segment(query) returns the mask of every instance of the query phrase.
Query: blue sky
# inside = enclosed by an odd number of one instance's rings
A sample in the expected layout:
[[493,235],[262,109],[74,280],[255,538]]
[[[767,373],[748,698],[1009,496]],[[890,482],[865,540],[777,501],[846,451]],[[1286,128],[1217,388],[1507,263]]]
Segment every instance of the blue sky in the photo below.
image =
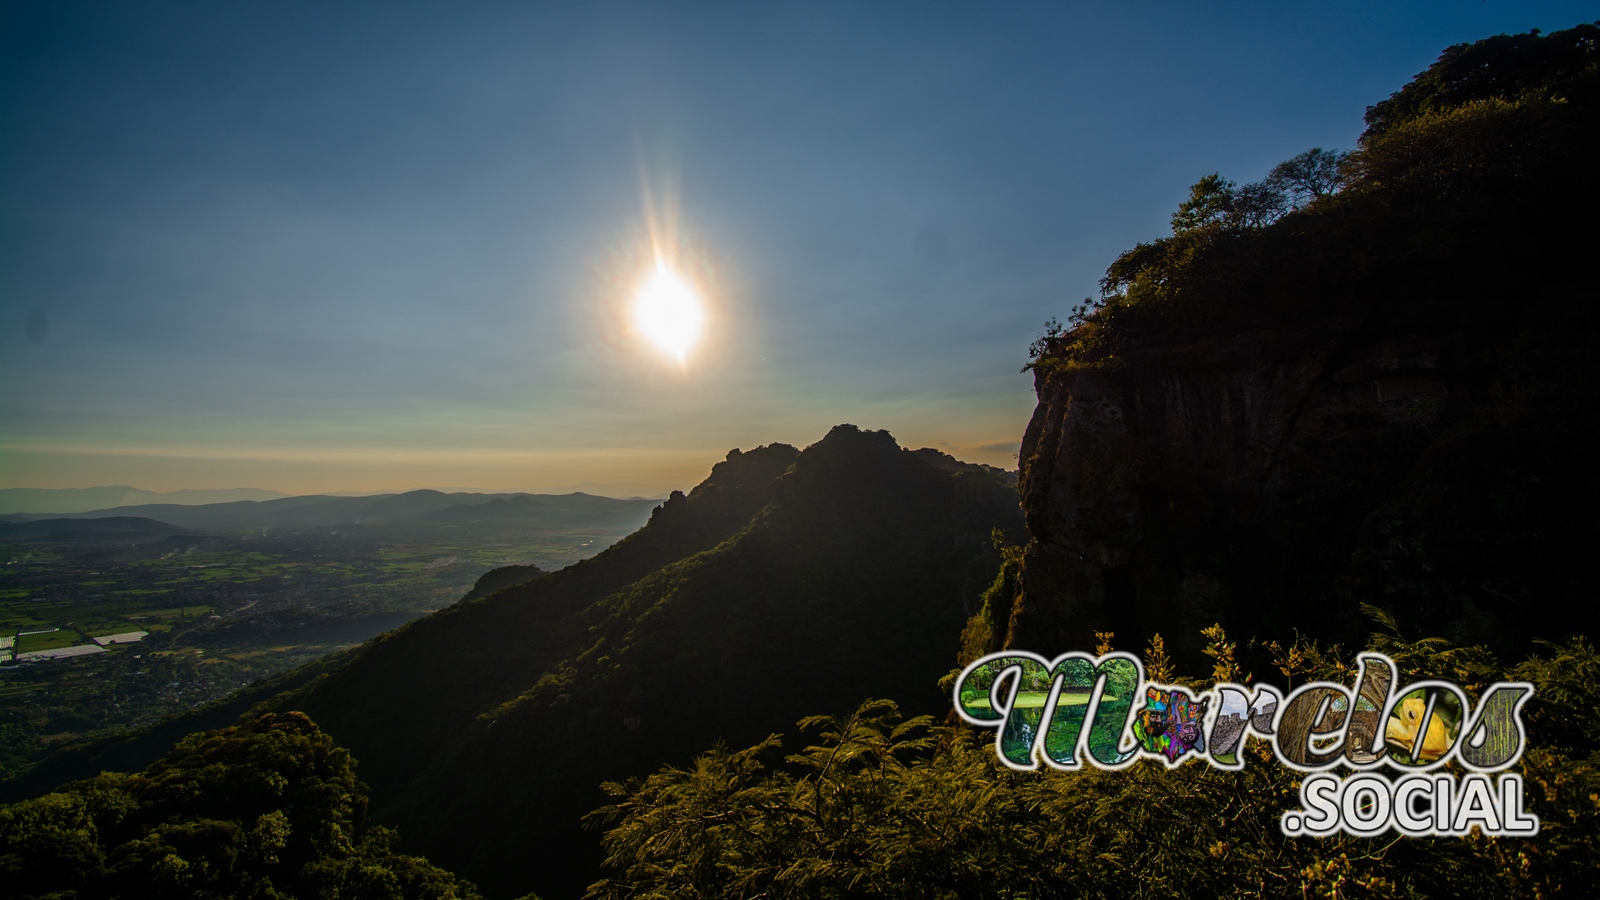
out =
[[[847,420],[972,460],[1010,467],[1032,404],[1031,379],[1018,371],[1043,321],[1083,299],[1118,251],[1159,234],[1190,183],[1214,170],[1244,182],[1305,148],[1353,146],[1365,107],[1397,89],[1453,42],[1600,19],[1600,4],[1477,1],[1472,3],[1177,4],[725,3],[446,4],[5,4],[0,11],[0,487],[76,487],[120,482],[154,490],[248,486],[295,492],[458,486],[504,489],[606,484],[622,492],[690,486],[731,448],[781,441],[804,445]],[[683,365],[652,351],[627,326],[630,294],[651,263],[652,227],[706,296],[708,332]]]

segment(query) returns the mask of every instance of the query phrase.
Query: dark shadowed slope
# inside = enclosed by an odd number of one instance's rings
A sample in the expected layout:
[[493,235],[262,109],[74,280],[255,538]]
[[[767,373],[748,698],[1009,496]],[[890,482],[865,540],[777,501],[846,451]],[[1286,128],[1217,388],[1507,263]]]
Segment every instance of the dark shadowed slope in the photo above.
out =
[[54,518],[12,523],[0,522],[0,541],[47,542],[100,541],[107,542],[141,542],[161,540],[186,533],[186,529],[144,517],[118,516],[93,519]]
[[535,565],[511,565],[494,569],[479,577],[470,591],[462,598],[463,602],[485,597],[505,589],[531,581],[547,573]]
[[841,426],[802,453],[781,444],[732,455],[689,495],[674,494],[644,529],[593,559],[419,621],[369,646],[344,668],[277,704],[305,711],[361,758],[379,818],[402,825],[408,841],[499,894],[575,895],[596,875],[597,837],[580,830],[579,817],[602,802],[599,781],[648,772],[664,762],[683,762],[719,736],[740,743],[784,728],[808,711],[851,705],[864,696],[890,696],[917,712],[936,712],[943,702],[935,683],[950,667],[962,622],[999,565],[989,534],[997,526],[1019,535],[1021,520],[1010,475],[927,451],[902,451],[888,434]]

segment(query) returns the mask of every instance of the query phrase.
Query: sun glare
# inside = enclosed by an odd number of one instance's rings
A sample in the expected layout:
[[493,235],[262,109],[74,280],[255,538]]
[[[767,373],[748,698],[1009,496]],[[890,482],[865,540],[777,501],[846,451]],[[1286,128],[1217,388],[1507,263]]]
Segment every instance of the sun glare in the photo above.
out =
[[638,288],[634,309],[636,326],[639,332],[664,352],[674,357],[682,364],[699,336],[705,316],[700,301],[691,287],[666,265],[658,263],[656,269]]

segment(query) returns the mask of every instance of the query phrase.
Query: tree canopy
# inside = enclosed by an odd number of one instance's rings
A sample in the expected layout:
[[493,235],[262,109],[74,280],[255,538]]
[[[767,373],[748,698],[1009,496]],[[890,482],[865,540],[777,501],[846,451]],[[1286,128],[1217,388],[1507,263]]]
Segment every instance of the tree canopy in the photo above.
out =
[[0,880],[11,897],[147,898],[222,897],[389,900],[475,900],[476,889],[422,858],[393,852],[394,832],[365,825],[367,793],[355,773],[355,760],[302,713],[264,714],[250,723],[192,735],[141,774],[104,773],[41,797],[0,807]]

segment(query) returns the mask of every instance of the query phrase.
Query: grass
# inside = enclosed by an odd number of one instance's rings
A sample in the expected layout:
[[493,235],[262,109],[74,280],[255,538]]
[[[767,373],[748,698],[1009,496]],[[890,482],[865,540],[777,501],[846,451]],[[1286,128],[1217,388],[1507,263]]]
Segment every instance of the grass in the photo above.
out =
[[18,614],[0,614],[0,631],[23,630],[33,627],[47,625],[47,621],[30,616]]
[[139,614],[153,618],[178,618],[210,614],[214,608],[210,606],[181,607],[153,610],[144,610]]
[[43,634],[27,635],[21,637],[18,642],[17,653],[23,653],[69,647],[82,642],[83,636],[74,629],[64,628],[58,631]]
[[[1048,692],[1020,692],[1014,701],[1015,709],[1043,708],[1048,698]],[[1088,705],[1089,693],[1071,693],[1063,692],[1058,699],[1057,706],[1071,706]],[[989,697],[981,696],[964,702],[964,705],[976,709],[990,707]],[[1102,702],[1113,702],[1116,698],[1108,694],[1102,694]]]

